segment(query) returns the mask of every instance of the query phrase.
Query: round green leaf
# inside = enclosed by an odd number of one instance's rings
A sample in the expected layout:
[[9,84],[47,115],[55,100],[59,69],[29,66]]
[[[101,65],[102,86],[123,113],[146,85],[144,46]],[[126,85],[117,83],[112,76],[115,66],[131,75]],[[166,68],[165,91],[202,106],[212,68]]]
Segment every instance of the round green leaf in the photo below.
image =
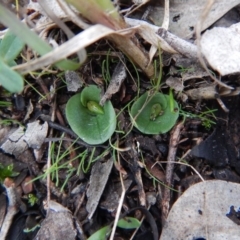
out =
[[110,101],[107,101],[103,107],[103,112],[91,111],[91,108],[89,109],[87,104],[89,101],[97,103],[97,105],[100,100],[100,89],[96,87],[98,86],[92,85],[87,86],[82,92],[77,94],[70,98],[67,104],[66,109],[66,116],[70,126],[75,133],[84,141],[89,144],[99,144],[103,143],[110,138],[115,130],[116,126],[116,115],[113,107]]
[[[152,96],[151,97],[150,92],[146,92],[132,105],[131,109],[132,121],[134,125],[137,129],[143,133],[148,134],[158,134],[167,132],[174,126],[179,115],[179,109],[178,105],[176,101],[172,99],[170,100],[170,97],[161,93],[157,93]],[[173,110],[170,106],[170,101],[174,101],[173,102]]]

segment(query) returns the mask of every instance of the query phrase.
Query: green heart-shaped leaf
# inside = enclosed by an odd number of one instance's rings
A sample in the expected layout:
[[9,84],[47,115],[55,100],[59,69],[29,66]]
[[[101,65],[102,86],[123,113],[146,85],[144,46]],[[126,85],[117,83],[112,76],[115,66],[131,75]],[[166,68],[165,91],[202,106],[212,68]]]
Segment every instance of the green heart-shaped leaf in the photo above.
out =
[[[110,101],[107,101],[102,108],[98,103],[100,100],[100,90],[97,86],[93,85],[88,85],[82,92],[77,94],[70,98],[67,104],[66,109],[66,116],[70,126],[75,133],[84,141],[89,144],[99,144],[103,143],[110,138],[115,130],[116,126],[116,115],[113,107]],[[101,110],[99,108],[100,106]]]
[[[134,125],[137,129],[143,133],[148,134],[158,134],[167,132],[174,126],[179,115],[179,109],[178,105],[176,101],[172,99],[170,100],[170,97],[161,93],[157,93],[152,96],[151,97],[150,92],[146,92],[132,105],[131,109],[132,121]],[[173,101],[173,109],[169,106],[171,106],[169,101]]]

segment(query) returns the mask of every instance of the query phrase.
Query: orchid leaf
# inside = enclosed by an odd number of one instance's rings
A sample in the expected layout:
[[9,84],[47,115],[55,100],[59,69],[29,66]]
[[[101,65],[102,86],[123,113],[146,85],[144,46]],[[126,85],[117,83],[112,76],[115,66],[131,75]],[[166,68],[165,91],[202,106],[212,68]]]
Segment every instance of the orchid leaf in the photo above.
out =
[[99,105],[100,97],[100,90],[97,86],[93,85],[88,85],[82,92],[77,94],[70,98],[67,104],[66,109],[66,116],[70,126],[75,133],[84,141],[89,144],[99,144],[103,143],[110,138],[115,130],[116,126],[116,115],[113,107],[110,101],[106,102],[103,107]]
[[[131,110],[132,121],[134,125],[137,129],[143,133],[148,134],[156,134],[165,133],[169,131],[175,124],[178,118],[179,114],[179,108],[177,103],[174,99],[170,99],[169,95],[165,95],[161,93],[157,93],[152,96],[150,92],[146,92],[132,105]],[[173,101],[173,109],[172,109],[170,101]]]

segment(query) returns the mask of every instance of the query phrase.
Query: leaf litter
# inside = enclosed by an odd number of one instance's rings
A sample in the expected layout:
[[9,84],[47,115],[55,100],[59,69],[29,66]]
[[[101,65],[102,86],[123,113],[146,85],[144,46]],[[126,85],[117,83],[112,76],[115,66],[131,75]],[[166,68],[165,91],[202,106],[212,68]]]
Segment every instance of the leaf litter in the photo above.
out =
[[[4,186],[9,200],[8,207],[3,204],[2,211],[6,212],[0,234],[1,238],[5,239],[7,235],[15,239],[13,228],[18,220],[13,218],[18,212],[25,223],[30,206],[26,199],[29,192],[35,194],[37,199],[35,207],[37,217],[34,221],[40,230],[32,230],[31,239],[58,239],[63,237],[67,239],[87,239],[96,231],[112,224],[115,218],[112,233],[106,232],[112,240],[115,235],[130,240],[132,232],[126,232],[116,228],[118,219],[135,208],[134,217],[138,219],[147,218],[142,223],[145,236],[149,239],[158,239],[150,219],[143,211],[138,212],[137,207],[142,206],[148,210],[162,232],[159,239],[189,239],[195,237],[225,239],[236,239],[239,234],[237,216],[239,208],[237,190],[239,183],[239,120],[239,86],[238,43],[239,1],[205,1],[203,5],[195,1],[165,1],[165,6],[143,2],[125,3],[119,0],[109,13],[99,11],[99,5],[92,3],[95,15],[85,15],[76,17],[78,4],[73,8],[60,0],[51,2],[51,7],[47,1],[43,8],[36,2],[31,1],[27,8],[30,20],[35,22],[35,29],[40,36],[47,36],[63,20],[68,20],[76,36],[67,40],[61,37],[62,33],[55,36],[58,42],[53,50],[40,57],[27,57],[28,62],[20,61],[13,69],[26,76],[31,85],[26,85],[22,94],[33,107],[28,114],[25,108],[18,110],[14,105],[8,109],[0,106],[1,120],[12,119],[28,124],[25,132],[24,127],[16,128],[16,124],[13,120],[11,126],[15,132],[1,138],[1,150],[11,158],[4,166],[13,163],[13,170],[20,163],[28,165],[28,172],[18,167],[19,176],[5,179]],[[117,118],[120,126],[108,142],[96,146],[80,145],[75,142],[76,135],[68,128],[66,136],[61,135],[66,129],[67,123],[62,109],[73,92],[79,92],[79,88],[93,83],[95,78],[106,90],[100,102],[111,101],[120,114]],[[160,87],[162,93],[169,94],[169,87],[173,90],[174,98],[180,105],[180,118],[170,133],[150,135],[139,133],[133,126],[129,109],[138,97],[156,86],[156,73],[160,64],[164,66]],[[85,62],[81,61],[81,67],[70,74],[48,67],[52,64],[85,50],[90,54]],[[104,82],[101,62],[105,61],[109,48],[112,52],[121,50],[125,55],[117,65],[113,57],[108,60],[107,71],[112,77],[110,83]],[[42,74],[42,87],[49,90],[54,86],[51,99],[37,94],[42,91],[34,81],[32,70]],[[22,192],[17,192],[16,187],[35,177],[39,178],[29,188],[22,186]],[[61,21],[54,22],[43,9],[48,6]],[[50,132],[46,120],[36,121],[41,114],[51,117]],[[126,16],[118,22],[114,17],[115,8]],[[153,193],[157,196],[151,207],[146,199]],[[47,208],[43,215],[39,210],[47,198]],[[201,38],[198,31],[195,36],[199,19],[203,20],[200,25],[202,33]],[[159,61],[158,53],[169,59],[168,63]],[[200,53],[210,70],[206,70],[199,58]],[[133,234],[139,240],[141,228]],[[228,11],[233,11],[235,17],[226,16]],[[44,71],[49,71],[50,79],[44,76]],[[211,109],[219,109],[215,117]],[[93,55],[96,50],[100,53],[96,59]],[[7,29],[2,29],[1,36],[5,35]],[[3,94],[3,98],[6,102],[10,98]],[[37,156],[32,153],[37,151],[42,152]],[[67,85],[61,81],[65,76]],[[46,165],[48,159],[52,160],[51,164]],[[73,79],[71,75],[82,76]],[[175,227],[184,221],[180,228]],[[49,140],[55,143],[47,145]],[[120,73],[115,69],[120,66]],[[194,40],[200,41],[199,46]],[[107,188],[112,188],[109,194]],[[29,218],[34,216],[29,212]],[[34,14],[39,15],[39,20]],[[203,19],[203,13],[207,13]],[[60,182],[64,187],[60,188]]]

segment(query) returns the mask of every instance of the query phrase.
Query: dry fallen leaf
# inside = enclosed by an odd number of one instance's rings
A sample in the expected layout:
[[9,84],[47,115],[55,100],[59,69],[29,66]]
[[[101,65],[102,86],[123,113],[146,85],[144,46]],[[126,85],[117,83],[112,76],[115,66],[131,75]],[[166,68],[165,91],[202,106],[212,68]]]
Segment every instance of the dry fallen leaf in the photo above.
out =
[[203,35],[201,39],[201,50],[211,67],[219,72],[222,76],[226,75],[240,72],[240,61],[239,63],[240,55],[240,23],[233,25],[229,28],[216,27],[210,30],[206,31]]
[[36,240],[53,239],[51,240],[66,239],[72,240],[76,239],[77,232],[76,231],[73,221],[73,217],[70,211],[69,210],[58,203],[50,200],[49,205],[49,209],[46,217],[41,224],[41,227],[36,236],[34,239]]
[[218,180],[202,182],[194,185],[185,191],[180,198],[176,201],[171,210],[164,226],[160,240],[178,240],[182,239],[186,240],[199,239],[238,240],[240,235],[240,229],[238,225],[228,217],[226,215],[231,211],[233,206],[236,211],[238,211],[240,206],[239,197],[240,199],[240,186],[239,184]]
[[107,162],[103,163],[101,161],[97,161],[92,168],[91,172],[90,183],[89,187],[87,191],[87,195],[88,199],[87,203],[86,208],[89,214],[88,218],[91,219],[97,207],[101,197],[104,190],[112,168],[113,164],[113,159],[109,159]]
[[[195,27],[200,15],[201,15],[207,1],[207,0],[202,1],[188,0],[182,1],[170,1],[170,14],[169,31],[174,34],[184,39],[191,39],[195,33]],[[202,30],[206,29],[210,26],[230,10],[237,5],[240,4],[240,0],[228,0],[230,1],[222,0],[215,0],[210,12],[204,22]],[[163,20],[164,12],[164,7],[162,6],[158,7],[154,5],[154,11],[150,11],[149,17],[156,25],[161,26]]]

